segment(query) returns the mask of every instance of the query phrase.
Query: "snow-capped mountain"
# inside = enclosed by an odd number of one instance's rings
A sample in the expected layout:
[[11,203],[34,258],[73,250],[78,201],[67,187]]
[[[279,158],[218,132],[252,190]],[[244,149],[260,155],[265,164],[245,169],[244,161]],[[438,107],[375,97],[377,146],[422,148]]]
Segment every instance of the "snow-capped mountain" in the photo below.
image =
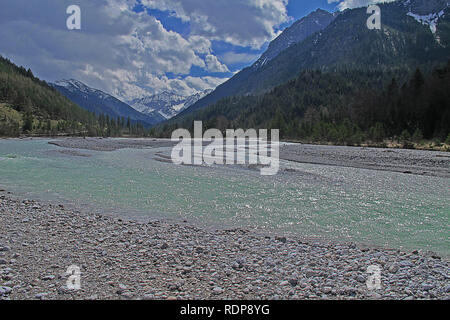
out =
[[410,12],[422,16],[428,15],[432,13],[437,13],[444,9],[450,5],[450,0],[403,0],[402,2],[404,7],[408,8]]
[[88,95],[93,94],[97,95],[98,97],[102,99],[106,99],[109,95],[105,93],[100,90],[94,89],[77,80],[73,79],[68,79],[70,80],[63,80],[57,81],[52,84],[54,87],[57,86],[62,87],[69,91],[73,93],[76,93]]
[[168,92],[166,91],[161,93],[146,97],[138,99],[133,100],[129,103],[134,109],[144,114],[152,114],[157,113],[166,119],[172,118],[185,109],[189,107],[208,94],[213,90],[205,90],[190,96],[182,96],[175,93]]
[[122,117],[127,118],[129,117],[132,122],[139,122],[148,126],[156,124],[165,120],[166,119],[157,113],[158,112],[144,114],[136,110],[127,104],[121,101],[109,94],[97,89],[92,88],[77,80],[71,79],[69,80],[61,80],[49,85],[53,86],[53,87],[70,100],[87,110],[93,112],[98,115],[102,114],[107,115],[112,118]]

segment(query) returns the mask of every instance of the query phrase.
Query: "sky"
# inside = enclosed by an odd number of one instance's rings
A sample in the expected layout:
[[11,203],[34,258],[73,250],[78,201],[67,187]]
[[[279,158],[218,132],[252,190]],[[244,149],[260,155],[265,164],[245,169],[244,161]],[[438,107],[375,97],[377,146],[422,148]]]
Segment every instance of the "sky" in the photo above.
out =
[[[214,88],[228,79],[241,69],[252,64],[265,51],[269,42],[279,35],[284,28],[318,8],[333,11],[362,6],[382,1],[378,0],[0,0],[0,54],[17,64],[29,68],[41,79],[51,82],[63,79],[77,79],[92,87],[105,91],[125,101],[165,91],[188,95],[207,89]],[[81,30],[68,30],[66,23],[70,15],[65,12],[70,5],[78,5],[81,10]]]

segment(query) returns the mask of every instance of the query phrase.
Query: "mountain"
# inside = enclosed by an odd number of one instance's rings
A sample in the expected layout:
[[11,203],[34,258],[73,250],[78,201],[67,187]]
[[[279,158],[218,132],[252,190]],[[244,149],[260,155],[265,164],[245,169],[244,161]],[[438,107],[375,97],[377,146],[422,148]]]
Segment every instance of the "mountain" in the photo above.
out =
[[79,134],[89,132],[94,132],[97,124],[97,120],[93,114],[83,109],[65,97],[55,90],[45,82],[40,80],[34,76],[31,70],[16,66],[11,61],[0,56],[0,136],[16,136],[22,133],[43,134],[53,134],[64,133]]
[[217,87],[214,91],[203,98],[180,114],[185,114],[212,104],[226,97],[238,94],[246,94],[245,90],[241,86],[252,79],[260,70],[264,68],[283,51],[292,46],[301,42],[313,34],[325,28],[335,19],[335,15],[324,10],[318,9],[296,22],[291,26],[287,28],[274,40],[270,43],[266,52],[251,66],[242,70],[229,80],[223,84]]
[[175,116],[180,112],[184,110],[192,105],[205,96],[212,92],[212,90],[204,90],[206,91],[199,92],[190,96],[182,96],[175,93],[171,93],[166,91],[159,94],[154,95],[134,100],[129,103],[135,109],[141,113],[151,115],[157,113],[166,119],[169,119]]
[[72,101],[85,109],[98,115],[103,114],[115,119],[124,117],[125,119],[130,118],[131,122],[136,123],[140,123],[147,127],[154,125],[164,120],[165,120],[162,116],[155,112],[146,114],[139,112],[127,104],[108,94],[100,90],[94,89],[77,80],[72,79],[70,80],[57,81],[51,85],[62,94]]
[[252,68],[257,69],[261,68],[269,61],[273,59],[286,49],[293,45],[302,41],[311,35],[326,28],[334,19],[335,15],[321,9],[317,9],[316,11],[297,21],[285,30],[275,39],[270,43],[268,49],[263,54],[252,66]]
[[[213,104],[223,98],[240,95],[261,94],[298,76],[302,70],[315,69],[330,71],[346,68],[359,68],[383,70],[392,69],[414,70],[418,66],[426,66],[429,71],[439,62],[445,62],[449,55],[450,25],[449,2],[445,0],[403,0],[390,3],[379,4],[382,14],[382,30],[370,30],[365,26],[369,16],[366,11],[366,7],[346,10],[337,15],[327,26],[318,32],[314,29],[309,29],[310,35],[300,22],[285,30],[282,35],[274,41],[286,44],[290,41],[277,39],[292,39],[291,33],[294,29],[298,32],[303,32],[304,40],[291,45],[269,61],[263,57],[272,57],[279,50],[269,49],[256,64],[244,69],[207,96],[174,118],[180,119],[186,114]],[[317,15],[327,15],[320,11],[316,11],[303,19],[314,20]]]
[[[385,139],[400,141],[405,148],[417,143],[421,144],[423,139],[433,140],[436,146],[440,146],[443,140],[450,145],[450,60],[446,66],[442,66],[427,74],[417,70],[407,77],[399,76],[396,71],[385,72],[354,70],[331,72],[323,72],[316,70],[302,71],[298,77],[260,96],[236,96],[223,99],[213,105],[188,114],[176,123],[167,123],[157,128],[157,135],[168,138],[176,128],[184,128],[193,129],[193,121],[203,121],[204,127],[220,129],[223,133],[229,128],[279,129],[281,139],[293,139],[309,143],[334,143],[342,145],[354,145],[369,144],[383,147]],[[379,84],[383,78],[392,79],[383,86]]]

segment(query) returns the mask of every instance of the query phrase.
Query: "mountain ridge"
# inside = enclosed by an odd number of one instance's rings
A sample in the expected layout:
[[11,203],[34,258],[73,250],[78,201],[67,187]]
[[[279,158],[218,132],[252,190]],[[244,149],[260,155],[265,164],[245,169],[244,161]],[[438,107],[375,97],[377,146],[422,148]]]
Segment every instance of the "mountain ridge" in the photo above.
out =
[[103,114],[115,119],[118,118],[130,118],[131,122],[136,123],[140,123],[147,127],[155,125],[165,119],[156,113],[152,114],[142,114],[124,102],[101,90],[90,87],[78,80],[74,79],[67,80],[62,80],[49,84],[69,99],[83,108],[98,115]]
[[265,65],[269,61],[273,59],[277,56],[284,50],[293,45],[302,41],[315,32],[322,30],[332,22],[332,21],[337,16],[329,12],[319,8],[305,17],[298,20],[289,27],[284,30],[278,37],[271,41],[268,48],[256,62],[251,67],[257,69]]
[[[246,81],[252,76],[253,72],[258,71],[264,67],[274,59],[281,53],[288,48],[302,41],[312,34],[326,27],[338,14],[333,14],[321,9],[317,9],[317,10],[300,19],[287,28],[275,39],[271,43],[265,53],[252,65],[240,71],[229,80],[217,87],[213,92],[201,99],[178,115],[176,116],[182,115],[214,103],[223,98],[229,96],[228,92],[235,92],[240,90],[240,84]],[[291,31],[301,32],[300,36],[292,37],[291,35]],[[285,39],[292,39],[295,38],[297,42],[291,43]],[[317,18],[321,18],[320,23],[316,23]]]
[[16,65],[8,59],[4,58],[0,54],[0,136],[17,136],[21,134],[59,134],[64,133],[79,134],[92,133],[96,131],[97,121],[93,114],[85,110],[68,99],[57,91],[46,82],[41,80],[34,76],[31,70]]
[[212,89],[206,89],[208,90],[201,91],[189,96],[185,96],[174,93],[175,92],[164,91],[158,94],[148,96],[130,101],[131,107],[144,114],[150,114],[157,112],[166,119],[169,119],[175,116],[180,112],[189,107],[212,91]]
[[[399,66],[412,69],[424,64],[428,64],[440,59],[442,63],[448,54],[445,50],[450,41],[449,36],[450,26],[448,10],[450,2],[443,0],[436,0],[428,2],[423,0],[405,1],[379,4],[382,9],[382,30],[369,30],[365,27],[368,16],[365,8],[348,9],[336,15],[335,19],[324,29],[312,34],[304,40],[288,47],[271,60],[257,68],[251,66],[244,69],[207,96],[175,117],[175,120],[194,111],[215,103],[224,98],[237,95],[260,94],[265,92],[296,77],[301,70],[308,69],[331,70],[343,65],[350,66],[372,66],[379,69]],[[439,12],[444,10],[436,22],[439,27],[434,35],[430,27],[418,22],[415,18],[407,14],[417,12],[421,14]]]

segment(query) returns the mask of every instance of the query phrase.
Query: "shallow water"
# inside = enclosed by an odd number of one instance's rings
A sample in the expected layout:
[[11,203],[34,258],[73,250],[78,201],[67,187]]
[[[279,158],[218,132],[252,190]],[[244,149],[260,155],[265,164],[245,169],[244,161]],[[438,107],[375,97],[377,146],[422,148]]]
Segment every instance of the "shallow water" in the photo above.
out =
[[109,152],[66,149],[48,144],[48,139],[32,140],[0,140],[0,186],[17,194],[30,198],[53,201],[86,210],[117,215],[128,218],[187,220],[204,226],[223,227],[246,227],[266,231],[289,232],[308,238],[325,238],[398,248],[432,250],[446,256],[450,255],[450,179],[353,168],[282,162],[282,168],[292,168],[297,172],[282,171],[276,176],[260,176],[259,171],[235,167],[202,167],[180,166],[155,160],[156,154],[168,149],[125,149]]

